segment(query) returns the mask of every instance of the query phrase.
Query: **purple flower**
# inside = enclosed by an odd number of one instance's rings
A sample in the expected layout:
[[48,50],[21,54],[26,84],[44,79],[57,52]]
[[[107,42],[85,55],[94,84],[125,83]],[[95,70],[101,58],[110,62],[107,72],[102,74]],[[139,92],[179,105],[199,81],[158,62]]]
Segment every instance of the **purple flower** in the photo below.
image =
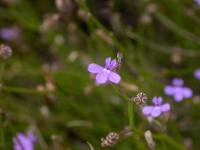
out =
[[194,76],[198,79],[200,80],[200,69],[198,69],[194,72]]
[[194,0],[198,6],[199,4],[200,6],[200,0]]
[[163,100],[162,97],[154,97],[152,100],[153,104],[154,104],[153,106],[151,105],[144,106],[142,109],[143,114],[147,116],[156,117],[160,116],[162,112],[165,112],[170,110],[170,105],[171,104],[167,103],[162,104]]
[[14,148],[12,149],[17,150],[34,150],[34,145],[36,141],[36,138],[34,134],[30,131],[26,134],[22,133],[19,133],[13,138]]
[[18,27],[14,26],[15,27],[4,28],[0,30],[0,38],[2,38],[4,40],[14,40],[18,39],[20,35],[20,31]]
[[164,91],[166,95],[173,96],[176,102],[180,102],[181,101],[185,98],[191,98],[193,94],[192,90],[189,88],[182,85],[184,85],[184,81],[181,79],[175,78],[174,80],[173,78],[172,85],[169,85],[164,88]]
[[105,67],[103,67],[97,64],[93,63],[89,64],[88,69],[89,72],[96,75],[96,83],[99,84],[103,84],[109,82],[109,81],[113,83],[118,84],[120,82],[121,78],[115,71],[114,73],[114,69],[116,69],[117,65],[117,61],[115,59],[113,60],[112,61],[110,57],[108,57],[107,59],[106,57],[105,63]]

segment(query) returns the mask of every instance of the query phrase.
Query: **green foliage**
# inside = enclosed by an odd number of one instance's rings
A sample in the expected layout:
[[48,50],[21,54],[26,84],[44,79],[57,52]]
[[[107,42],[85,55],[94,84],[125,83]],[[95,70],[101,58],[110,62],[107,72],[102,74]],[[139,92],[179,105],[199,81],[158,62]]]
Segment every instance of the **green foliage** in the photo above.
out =
[[[0,94],[0,149],[11,149],[13,136],[18,132],[25,132],[28,127],[33,127],[39,141],[35,149],[51,149],[96,150],[101,149],[101,138],[114,131],[119,133],[132,122],[133,134],[129,137],[120,139],[115,147],[107,149],[124,150],[145,150],[149,148],[144,136],[145,130],[151,130],[154,141],[158,150],[169,150],[173,149],[180,150],[187,149],[187,145],[192,143],[191,149],[199,149],[200,130],[199,121],[200,104],[194,102],[198,97],[200,85],[193,75],[194,70],[200,66],[199,60],[200,56],[200,32],[199,28],[200,22],[200,7],[195,2],[187,0],[115,0],[102,1],[98,0],[68,0],[63,10],[57,9],[54,0],[37,0],[33,1],[25,0],[10,0],[14,3],[6,3],[7,0],[2,0],[0,4],[0,30],[6,27],[17,26],[20,30],[19,39],[8,41],[0,39],[0,42],[11,46],[13,50],[13,56],[6,60],[1,60],[0,81],[1,81]],[[120,74],[125,85],[109,85],[95,86],[92,78],[87,71],[87,65],[93,62],[104,65],[104,59],[108,56],[116,57],[117,52],[122,52],[123,58]],[[162,117],[152,124],[142,115],[140,106],[127,104],[127,100],[141,91],[146,93],[150,99],[154,96],[162,95],[165,101],[170,101],[172,108],[169,119]],[[163,89],[165,85],[170,83],[171,77],[180,77],[185,80],[185,84],[194,90],[194,98],[186,100],[180,103],[175,103],[172,98],[164,96]],[[139,90],[130,90],[128,85],[138,87]]]

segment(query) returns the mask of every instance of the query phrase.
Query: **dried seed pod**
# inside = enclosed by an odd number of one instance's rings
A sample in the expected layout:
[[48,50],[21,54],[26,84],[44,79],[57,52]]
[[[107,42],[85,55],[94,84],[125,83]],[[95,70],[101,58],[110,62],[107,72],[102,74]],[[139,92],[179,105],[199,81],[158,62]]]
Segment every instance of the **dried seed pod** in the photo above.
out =
[[145,139],[150,149],[153,150],[155,149],[155,143],[152,137],[152,134],[150,130],[147,130],[147,132],[146,130],[144,134],[145,138]]
[[1,44],[0,47],[0,57],[4,59],[7,59],[12,56],[12,51],[11,47],[4,44]]
[[117,64],[116,71],[119,72],[122,62],[123,54],[119,52],[117,54]]
[[144,105],[146,103],[147,99],[147,97],[145,93],[141,92],[139,93],[138,93],[136,97],[132,97],[131,100],[138,105]]
[[104,147],[112,147],[116,145],[119,140],[119,134],[118,134],[114,132],[110,132],[105,138],[101,138],[101,146]]
[[120,137],[127,138],[133,135],[133,133],[132,129],[128,126],[124,128],[120,133]]

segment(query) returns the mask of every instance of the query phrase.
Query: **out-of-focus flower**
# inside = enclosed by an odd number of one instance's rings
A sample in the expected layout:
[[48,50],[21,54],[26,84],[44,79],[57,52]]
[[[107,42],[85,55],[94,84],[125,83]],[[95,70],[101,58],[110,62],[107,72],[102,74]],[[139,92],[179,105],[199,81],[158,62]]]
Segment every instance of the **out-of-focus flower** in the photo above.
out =
[[194,0],[197,5],[200,5],[200,0]]
[[88,69],[89,72],[96,75],[96,83],[99,84],[103,84],[109,82],[109,81],[113,83],[118,84],[120,82],[121,78],[116,72],[113,72],[113,71],[117,66],[117,61],[115,59],[113,60],[112,61],[110,57],[108,57],[107,59],[106,57],[105,63],[105,67],[103,67],[97,64],[93,63],[89,64]]
[[171,96],[173,96],[176,102],[180,102],[181,101],[185,98],[191,98],[193,94],[192,89],[191,89],[187,87],[183,86],[184,85],[184,81],[182,79],[176,78],[174,80],[173,78],[172,85],[167,85],[164,89],[165,94]]
[[119,134],[118,134],[114,132],[110,132],[105,138],[101,138],[101,146],[104,147],[112,147],[116,145],[119,140]]
[[0,38],[4,40],[8,40],[12,41],[17,40],[20,36],[20,31],[18,27],[17,26],[13,26],[13,27],[4,28],[0,29]]
[[7,59],[12,56],[12,51],[11,47],[4,44],[1,44],[0,47],[0,57],[4,59]]
[[59,14],[53,14],[46,16],[45,19],[44,19],[42,24],[40,28],[41,32],[44,33],[48,32],[49,30],[55,28],[59,23],[60,18]]
[[16,4],[18,1],[19,0],[1,0],[3,4],[7,5],[8,6]]
[[200,80],[200,69],[198,69],[194,72],[194,76],[198,79]]
[[30,131],[26,134],[22,133],[19,133],[13,138],[14,148],[12,149],[17,150],[34,150],[34,145],[36,142],[36,138],[32,131]]
[[79,18],[83,21],[86,21],[84,22],[88,21],[88,20],[91,16],[92,15],[88,12],[82,9],[79,9],[77,14]]
[[171,104],[167,103],[162,104],[163,100],[162,97],[154,97],[152,100],[152,101],[154,105],[148,105],[143,107],[142,110],[143,114],[147,116],[156,117],[160,116],[162,112],[165,112],[170,110],[170,105]]
[[182,52],[181,48],[177,47],[175,47],[171,56],[171,60],[173,63],[178,65],[179,64],[182,62]]

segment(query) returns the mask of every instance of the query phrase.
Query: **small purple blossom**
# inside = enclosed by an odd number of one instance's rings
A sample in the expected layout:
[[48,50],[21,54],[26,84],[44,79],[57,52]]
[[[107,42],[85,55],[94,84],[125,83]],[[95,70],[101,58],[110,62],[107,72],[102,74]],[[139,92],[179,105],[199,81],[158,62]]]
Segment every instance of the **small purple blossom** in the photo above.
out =
[[3,28],[0,30],[0,38],[2,38],[4,40],[17,40],[18,39],[20,35],[20,31],[18,27],[14,26],[13,27]]
[[194,76],[199,80],[200,80],[200,69],[198,69],[194,72]]
[[173,96],[176,102],[180,102],[181,101],[185,98],[191,98],[193,94],[192,89],[191,89],[187,87],[183,86],[184,85],[184,81],[182,79],[176,78],[174,80],[173,78],[172,85],[167,85],[164,89],[165,94],[171,96]]
[[152,101],[154,105],[148,105],[143,107],[142,110],[143,114],[147,116],[156,117],[160,116],[162,112],[166,112],[170,110],[170,105],[171,104],[167,103],[162,104],[163,100],[162,97],[154,97],[152,100]]
[[200,0],[194,0],[198,6],[199,4],[200,6]]
[[107,59],[106,57],[105,63],[105,67],[103,67],[97,64],[93,63],[89,64],[88,69],[89,72],[96,75],[96,83],[99,84],[103,84],[109,82],[109,81],[113,83],[117,84],[119,83],[121,79],[120,75],[113,71],[117,68],[117,61],[115,59],[113,60],[112,61],[110,57],[108,57]]
[[13,139],[14,146],[13,149],[16,150],[34,150],[34,145],[36,142],[36,138],[32,131],[28,131],[28,133],[26,134],[22,133],[18,133]]

